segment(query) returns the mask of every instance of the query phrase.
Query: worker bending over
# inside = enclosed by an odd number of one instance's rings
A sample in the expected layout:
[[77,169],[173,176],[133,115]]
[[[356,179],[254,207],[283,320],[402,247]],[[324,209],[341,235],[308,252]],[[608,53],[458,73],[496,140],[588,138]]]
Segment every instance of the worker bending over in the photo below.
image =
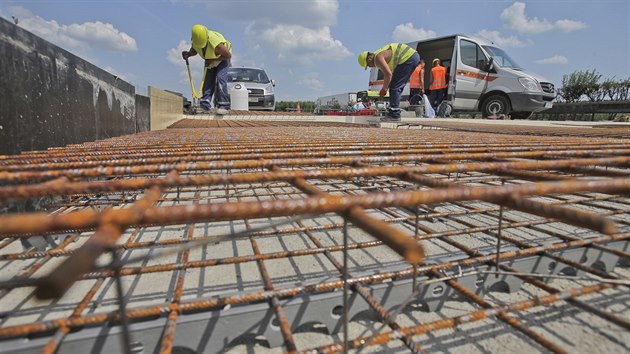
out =
[[364,68],[371,67],[376,67],[382,71],[384,75],[384,80],[382,88],[379,93],[381,97],[385,96],[389,88],[389,106],[387,115],[380,120],[383,121],[400,121],[401,117],[400,100],[401,94],[413,71],[417,66],[420,60],[420,55],[413,49],[405,44],[399,43],[390,43],[374,52],[365,51],[359,54],[358,59],[359,65]]
[[209,111],[211,107],[211,101],[216,88],[217,114],[225,114],[230,107],[230,103],[227,82],[227,77],[228,69],[232,55],[231,48],[231,43],[219,32],[208,30],[205,26],[197,24],[192,27],[192,45],[190,49],[182,52],[182,56],[185,61],[189,58],[198,54],[205,60],[205,67],[206,67],[202,90],[202,96],[200,100],[200,107],[206,111]]

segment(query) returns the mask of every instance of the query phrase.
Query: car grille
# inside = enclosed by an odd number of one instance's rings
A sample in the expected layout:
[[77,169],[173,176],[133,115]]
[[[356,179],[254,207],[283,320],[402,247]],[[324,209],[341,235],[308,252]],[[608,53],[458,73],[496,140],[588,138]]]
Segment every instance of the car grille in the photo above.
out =
[[249,95],[262,96],[264,95],[264,90],[262,89],[248,89],[248,91]]
[[554,85],[551,83],[545,82],[541,82],[540,84],[542,88],[543,92],[550,93],[554,93]]

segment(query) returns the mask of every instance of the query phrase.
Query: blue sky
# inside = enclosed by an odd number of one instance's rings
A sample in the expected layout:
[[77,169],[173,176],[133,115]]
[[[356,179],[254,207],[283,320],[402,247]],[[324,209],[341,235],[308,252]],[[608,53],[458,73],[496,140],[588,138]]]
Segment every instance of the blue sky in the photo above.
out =
[[[132,1],[103,0],[13,1],[0,0],[0,16],[10,20],[15,15],[19,25],[119,76],[136,86],[139,93],[145,93],[148,85],[179,92],[190,98],[190,87],[180,52],[189,47],[191,25],[200,23],[222,33],[233,43],[234,65],[255,66],[265,68],[271,78],[277,81],[277,100],[312,100],[324,95],[363,90],[367,87],[368,73],[358,66],[356,57],[362,50],[374,50],[391,41],[407,41],[463,33],[486,37],[505,49],[520,65],[560,85],[563,75],[578,70],[596,69],[605,77],[630,78],[630,11],[629,0],[577,1],[560,0],[506,1],[335,0],[294,0]],[[193,77],[198,85],[202,72],[200,60],[193,63]]]

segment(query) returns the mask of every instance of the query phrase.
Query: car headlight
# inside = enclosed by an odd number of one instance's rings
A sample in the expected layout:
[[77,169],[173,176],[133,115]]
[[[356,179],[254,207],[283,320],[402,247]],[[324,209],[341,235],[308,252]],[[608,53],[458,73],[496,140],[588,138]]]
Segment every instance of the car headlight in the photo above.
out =
[[518,79],[520,83],[525,89],[526,91],[535,92],[542,92],[542,90],[539,85],[536,81],[530,78],[524,77],[522,77]]
[[265,89],[266,93],[271,93],[273,90],[273,86],[274,85],[270,84],[266,86]]

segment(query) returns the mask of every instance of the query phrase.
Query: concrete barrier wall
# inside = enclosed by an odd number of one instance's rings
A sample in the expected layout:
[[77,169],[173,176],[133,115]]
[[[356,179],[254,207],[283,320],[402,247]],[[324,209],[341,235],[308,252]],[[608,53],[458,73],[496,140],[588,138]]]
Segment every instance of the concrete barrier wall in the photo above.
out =
[[151,119],[150,128],[152,130],[160,130],[166,128],[183,117],[183,97],[174,93],[149,86],[148,89],[148,93],[150,101],[150,115]]
[[146,96],[137,95],[135,96],[136,114],[136,132],[144,132],[150,130],[150,98]]
[[134,86],[84,60],[1,18],[0,19],[0,154],[16,154],[22,151],[43,149],[133,133],[138,129],[149,129],[145,124],[136,124],[136,98]]

